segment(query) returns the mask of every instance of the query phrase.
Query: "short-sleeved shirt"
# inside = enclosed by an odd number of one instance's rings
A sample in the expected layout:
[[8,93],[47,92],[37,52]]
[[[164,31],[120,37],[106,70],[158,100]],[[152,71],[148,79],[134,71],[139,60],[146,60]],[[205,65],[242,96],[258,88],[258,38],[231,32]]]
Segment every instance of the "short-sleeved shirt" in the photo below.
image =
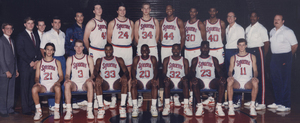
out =
[[271,46],[271,50],[273,54],[287,53],[291,51],[291,46],[297,44],[298,44],[296,37],[293,31],[289,28],[283,25],[277,31],[274,27],[270,32],[270,38]]
[[245,31],[245,37],[247,41],[248,48],[251,48],[260,47],[264,46],[264,42],[269,41],[267,29],[261,24],[258,22],[255,23],[255,24],[251,26],[251,25],[248,26]]
[[245,36],[243,27],[238,24],[235,22],[231,28],[230,27],[229,29],[230,25],[227,26],[226,31],[226,41],[227,41],[226,45],[226,49],[237,49],[237,42],[240,38],[244,38]]
[[52,27],[52,29],[44,33],[40,44],[40,48],[43,49],[44,49],[45,45],[50,42],[51,44],[52,42],[55,46],[55,51],[56,49],[54,56],[63,56],[65,53],[65,33],[60,30],[59,31],[59,35]]

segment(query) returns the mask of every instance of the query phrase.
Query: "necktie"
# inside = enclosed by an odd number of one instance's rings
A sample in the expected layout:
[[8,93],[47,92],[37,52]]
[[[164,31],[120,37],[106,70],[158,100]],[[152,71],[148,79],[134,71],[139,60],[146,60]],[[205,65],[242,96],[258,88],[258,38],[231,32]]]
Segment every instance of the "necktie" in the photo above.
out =
[[14,47],[13,49],[11,38],[9,38],[9,41],[14,55]]
[[33,42],[34,46],[36,46],[36,44],[32,31],[31,34],[31,38]]

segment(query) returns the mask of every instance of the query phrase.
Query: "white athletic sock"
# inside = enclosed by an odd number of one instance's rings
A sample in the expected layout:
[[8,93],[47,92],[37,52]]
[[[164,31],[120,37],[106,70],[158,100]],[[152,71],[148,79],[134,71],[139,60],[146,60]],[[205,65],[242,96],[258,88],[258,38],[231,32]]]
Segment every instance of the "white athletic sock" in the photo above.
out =
[[190,91],[190,97],[194,96],[193,95],[193,91]]
[[189,100],[188,99],[184,99],[184,105],[188,105]]
[[170,103],[170,99],[168,98],[165,99],[165,104],[169,105]]
[[54,107],[57,108],[59,108],[59,104],[57,103],[55,103]]
[[95,97],[97,96],[95,92],[94,94],[94,99],[98,99]]
[[38,104],[36,105],[35,106],[36,109],[41,108],[40,104]]
[[103,104],[103,95],[98,95],[97,98],[98,102],[98,106],[101,107],[105,106]]
[[223,104],[221,103],[217,103],[217,106],[221,106]]
[[156,106],[157,100],[158,99],[152,99],[152,106]]
[[128,94],[128,98],[131,98],[131,92],[126,93]]
[[137,106],[137,99],[133,99],[132,102],[133,102],[133,106]]
[[68,109],[72,109],[71,106],[71,104],[66,104],[66,108]]
[[126,98],[127,98],[127,94],[121,94],[121,106],[125,106]]
[[233,101],[228,101],[229,105],[233,105]]
[[87,105],[88,108],[92,108],[92,104],[94,104],[92,102],[88,102]]
[[251,101],[251,104],[249,104],[254,106],[255,105],[255,101]]
[[202,103],[197,103],[198,106],[202,105]]

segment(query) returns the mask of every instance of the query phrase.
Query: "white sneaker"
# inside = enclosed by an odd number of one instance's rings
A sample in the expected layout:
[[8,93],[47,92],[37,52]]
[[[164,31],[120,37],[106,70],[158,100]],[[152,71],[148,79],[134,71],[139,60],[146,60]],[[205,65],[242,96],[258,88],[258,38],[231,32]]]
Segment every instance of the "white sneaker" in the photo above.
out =
[[257,110],[261,110],[266,109],[266,105],[264,104],[259,104],[254,108]]
[[228,115],[230,116],[234,116],[235,114],[233,105],[229,105]]
[[188,116],[192,116],[193,114],[189,107],[189,105],[184,105],[184,114]]
[[36,109],[35,115],[33,119],[36,120],[40,120],[42,116],[42,112],[41,108],[37,108],[39,109]]
[[189,105],[192,105],[193,103],[193,96],[190,96],[189,101]]
[[132,118],[133,117],[135,117],[133,118],[138,117],[138,112],[139,114],[138,107],[137,106],[133,106]]
[[84,106],[87,105],[87,101],[85,100],[81,101],[83,102],[78,102],[76,103],[80,106]]
[[249,102],[244,103],[244,106],[250,106],[251,105],[251,101],[247,101]]
[[275,110],[281,112],[290,111],[291,109],[291,108],[290,108],[282,105],[278,106],[279,107]]
[[119,107],[120,118],[126,118],[126,111],[125,107]]
[[235,104],[233,104],[234,108],[240,108],[241,106],[240,100],[237,100],[239,101]]
[[170,105],[169,104],[165,104],[165,106],[163,110],[162,115],[165,116],[169,115],[170,111]]
[[129,97],[128,96],[127,101],[128,99],[127,106],[132,107],[133,107],[132,98],[133,97]]
[[72,106],[73,109],[79,109],[80,108],[77,103],[73,103]]
[[204,105],[215,105],[215,101],[213,97],[208,97],[208,99],[207,99],[201,103]]
[[55,108],[54,115],[54,120],[56,120],[60,119],[59,108]]
[[250,116],[257,116],[256,109],[255,111],[255,106],[250,106]]
[[[63,103],[63,108],[66,109],[67,108],[66,103]],[[53,109],[53,111],[54,111],[54,110]]]
[[112,97],[111,98],[111,103],[109,107],[110,108],[115,108],[116,106],[116,97],[114,96]]
[[228,106],[228,102],[223,102],[222,107]]
[[94,119],[93,108],[89,107],[91,108],[87,108],[87,119]]
[[163,105],[163,101],[159,99],[161,98],[158,98],[158,99],[158,107],[162,107]]
[[97,99],[94,99],[94,109],[98,109],[98,103]]
[[50,106],[49,109],[51,111],[55,111],[55,110],[54,106]]
[[274,103],[271,104],[266,107],[271,108],[277,109],[278,107],[278,105]]
[[72,116],[73,118],[72,111],[71,109],[67,109],[66,116],[65,114],[64,120],[71,120]]
[[106,105],[110,105],[111,103],[111,102],[104,100],[103,99],[103,104]]
[[221,105],[217,105],[215,110],[215,114],[218,116],[222,116],[221,117],[225,116],[225,113],[224,113]]
[[158,116],[158,112],[156,106],[151,106],[151,111],[152,117],[157,117]]
[[141,107],[143,103],[143,96],[139,96],[138,99],[138,107]]
[[198,105],[197,103],[197,110],[195,114],[195,116],[199,117],[203,115],[204,114],[203,105],[202,104]]
[[173,97],[174,101],[174,105],[178,107],[179,106],[181,106],[181,103],[179,101],[179,96],[178,95],[174,95]]
[[103,119],[104,117],[105,111],[103,107],[98,109],[97,119]]

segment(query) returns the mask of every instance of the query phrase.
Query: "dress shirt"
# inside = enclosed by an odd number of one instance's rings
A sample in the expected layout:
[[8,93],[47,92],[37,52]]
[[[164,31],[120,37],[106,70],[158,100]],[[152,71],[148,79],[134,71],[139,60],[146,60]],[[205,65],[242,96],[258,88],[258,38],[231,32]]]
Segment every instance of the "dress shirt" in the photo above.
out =
[[270,36],[271,50],[273,54],[276,54],[287,53],[291,51],[291,46],[297,44],[298,44],[296,37],[293,31],[289,28],[283,25],[277,30],[276,30],[275,26],[270,32]]
[[52,29],[48,31],[43,34],[40,46],[41,49],[44,49],[45,45],[49,42],[53,43],[55,46],[56,51],[55,52],[54,56],[63,56],[65,53],[65,47],[64,49],[65,41],[65,36],[64,31],[63,33],[60,29],[59,31],[59,35],[52,27]]
[[35,39],[33,31],[30,31],[26,29],[25,29],[28,34],[29,34],[31,41],[32,39],[31,33],[32,34],[35,42],[34,45],[36,45],[36,39]]
[[269,41],[267,29],[261,24],[258,22],[255,23],[255,24],[251,26],[251,24],[246,28],[245,33],[246,37],[245,35],[247,41],[248,47],[249,48],[261,47],[264,46],[264,42]]
[[244,38],[244,36],[245,36],[243,27],[238,24],[235,22],[231,28],[230,25],[227,26],[226,31],[226,41],[227,41],[226,45],[226,49],[237,49],[237,42],[240,38]]
[[44,32],[40,32],[38,29],[37,31],[40,38],[41,40]]
[[12,45],[12,50],[14,55],[15,53],[14,49],[14,45],[11,39],[11,43],[9,39],[11,38],[5,34],[4,35],[6,38],[8,42],[8,43]]

